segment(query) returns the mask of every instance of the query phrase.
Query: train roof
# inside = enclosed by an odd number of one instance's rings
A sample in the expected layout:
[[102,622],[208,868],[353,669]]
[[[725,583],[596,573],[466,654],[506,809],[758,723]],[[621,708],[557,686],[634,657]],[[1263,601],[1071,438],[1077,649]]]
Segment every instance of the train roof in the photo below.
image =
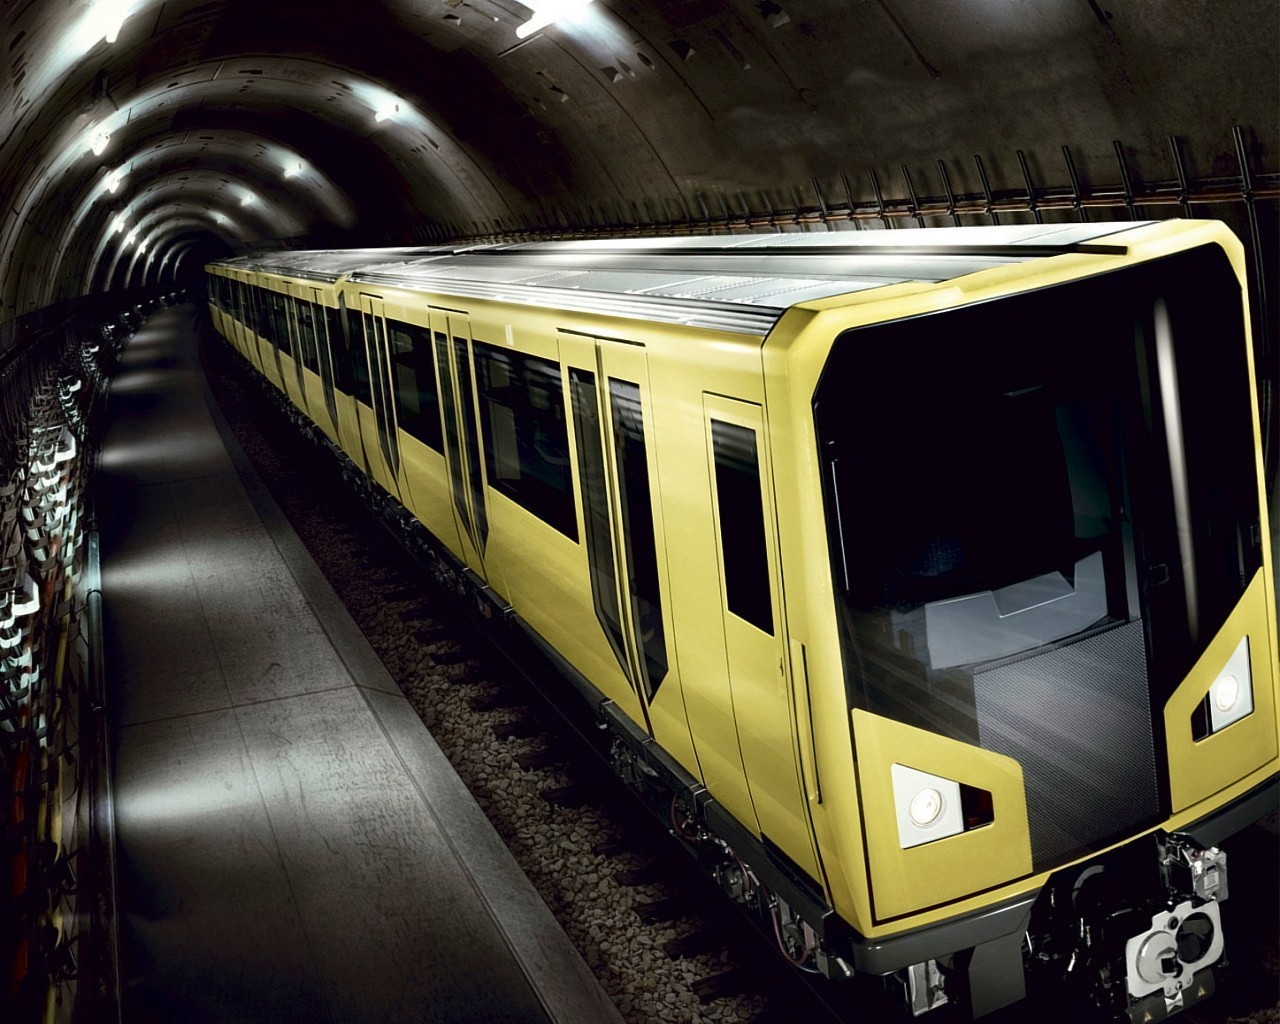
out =
[[1124,222],[742,235],[694,236],[521,243],[454,248],[290,252],[230,261],[226,265],[316,279],[336,280],[344,275],[353,282],[690,325],[764,336],[788,307],[804,302],[907,282],[939,282],[1040,257],[1077,252],[1124,254],[1125,247],[1101,240],[1152,222]]
[[386,263],[401,263],[431,256],[456,254],[465,251],[467,247],[383,247],[340,250],[297,250],[255,254],[224,260],[215,261],[213,265],[248,271],[261,272],[333,283],[354,270],[373,267]]

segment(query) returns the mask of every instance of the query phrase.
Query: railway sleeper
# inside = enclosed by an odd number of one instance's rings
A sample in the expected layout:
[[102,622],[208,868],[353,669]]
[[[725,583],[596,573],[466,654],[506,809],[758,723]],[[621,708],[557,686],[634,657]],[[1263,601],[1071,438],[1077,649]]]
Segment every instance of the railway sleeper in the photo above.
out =
[[659,881],[668,872],[658,860],[650,860],[630,868],[622,868],[615,873],[615,880],[624,887],[633,888]]
[[701,1003],[705,1005],[725,997],[739,995],[753,990],[756,986],[756,972],[741,966],[737,966],[694,982],[692,988]]
[[563,754],[559,753],[553,748],[541,748],[515,754],[515,760],[522,770],[527,772],[560,767],[567,763],[566,759]]
[[673,895],[661,897],[649,901],[639,902],[633,905],[632,910],[643,924],[650,925],[673,921],[685,915],[688,909],[688,901],[682,897]]
[[543,734],[545,729],[542,723],[535,717],[531,715],[517,718],[510,721],[493,725],[491,730],[496,738],[502,741],[514,738],[532,738]]
[[728,947],[727,938],[719,928],[704,924],[687,934],[670,940],[664,944],[664,952],[671,960],[678,960],[700,955],[712,955],[720,953]]
[[591,802],[598,797],[598,793],[591,787],[578,781],[571,781],[563,785],[551,787],[540,792],[541,798],[547,803],[568,808],[579,808]]
[[464,646],[448,641],[444,647],[427,652],[433,661],[440,666],[451,666],[472,660],[472,652]]
[[473,712],[484,712],[512,708],[525,708],[525,698],[506,687],[494,686],[467,698],[466,703]]

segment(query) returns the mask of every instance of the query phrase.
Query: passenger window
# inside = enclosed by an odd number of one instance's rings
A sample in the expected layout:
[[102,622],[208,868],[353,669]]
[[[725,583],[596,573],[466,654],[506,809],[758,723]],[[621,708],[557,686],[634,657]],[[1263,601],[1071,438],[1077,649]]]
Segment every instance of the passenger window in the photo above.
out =
[[351,393],[353,397],[367,405],[372,405],[371,391],[362,316],[359,310],[348,308],[346,312],[348,349],[347,353],[351,375]]
[[479,373],[480,403],[488,484],[572,540],[578,541],[560,365],[556,362],[476,342],[474,346]]
[[272,291],[269,295],[272,323],[272,339],[282,353],[292,356],[293,348],[288,327],[286,297]]
[[473,533],[469,511],[465,499],[466,481],[464,475],[462,452],[460,442],[457,416],[455,410],[455,394],[449,367],[449,345],[447,333],[436,331],[433,336],[436,357],[439,365],[446,433],[449,447],[448,459],[453,487],[454,503],[462,522],[467,525],[468,532]]
[[631,575],[630,584],[638,634],[643,648],[648,693],[650,698],[667,674],[668,666],[662,615],[653,509],[640,387],[632,382],[609,378],[609,395],[615,443],[614,447],[625,543]]
[[387,320],[393,380],[393,394],[399,413],[399,427],[435,451],[443,452],[442,430],[435,376],[435,363],[429,331],[423,327]]
[[586,370],[570,367],[569,374],[582,498],[586,549],[595,610],[619,662],[630,676],[618,601],[616,565],[613,552],[606,467],[603,458],[603,429],[600,419],[595,374]]
[[353,394],[351,360],[345,324],[339,309],[325,306],[324,310],[332,363],[335,388],[347,394]]
[[774,630],[764,519],[764,504],[755,431],[748,428],[712,419],[711,426],[715,472],[715,484],[727,604],[729,611],[772,636]]
[[295,320],[297,327],[300,356],[305,367],[315,373],[319,372],[314,315],[312,303],[306,300],[293,298]]
[[458,386],[458,399],[461,407],[464,438],[467,450],[467,472],[471,495],[477,536],[477,545],[482,552],[487,539],[488,530],[483,483],[480,466],[479,434],[473,399],[474,392],[467,339],[454,334],[453,345]]

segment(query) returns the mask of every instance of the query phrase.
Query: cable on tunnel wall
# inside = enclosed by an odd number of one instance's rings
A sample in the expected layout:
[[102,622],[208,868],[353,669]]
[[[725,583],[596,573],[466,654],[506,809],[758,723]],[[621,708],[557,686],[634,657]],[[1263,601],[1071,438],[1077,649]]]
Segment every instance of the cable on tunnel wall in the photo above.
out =
[[103,678],[94,668],[100,657],[100,630],[94,631],[95,575],[91,493],[108,384],[122,343],[157,300],[134,292],[74,300],[0,326],[0,780],[0,987],[6,1022],[51,1024],[74,1019],[105,1019],[114,1000],[109,832],[99,817],[107,807]]

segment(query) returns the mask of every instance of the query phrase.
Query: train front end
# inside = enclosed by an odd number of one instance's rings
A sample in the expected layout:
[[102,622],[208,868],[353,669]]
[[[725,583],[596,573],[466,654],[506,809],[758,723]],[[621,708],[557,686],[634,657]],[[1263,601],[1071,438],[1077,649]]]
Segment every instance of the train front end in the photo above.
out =
[[1028,978],[1044,975],[1107,1013],[1157,1021],[1211,993],[1226,944],[1219,907],[1230,891],[1223,840],[1275,806],[1277,773],[1277,637],[1257,408],[1238,248],[1224,229],[1160,227],[1156,257],[1115,260],[1082,257],[984,297],[937,302],[926,312],[843,330],[831,347],[812,402],[839,650],[856,770],[856,801],[862,829],[855,890],[864,933],[878,938],[863,960],[898,974],[916,1011],[962,998],[977,1016],[1022,997]]

